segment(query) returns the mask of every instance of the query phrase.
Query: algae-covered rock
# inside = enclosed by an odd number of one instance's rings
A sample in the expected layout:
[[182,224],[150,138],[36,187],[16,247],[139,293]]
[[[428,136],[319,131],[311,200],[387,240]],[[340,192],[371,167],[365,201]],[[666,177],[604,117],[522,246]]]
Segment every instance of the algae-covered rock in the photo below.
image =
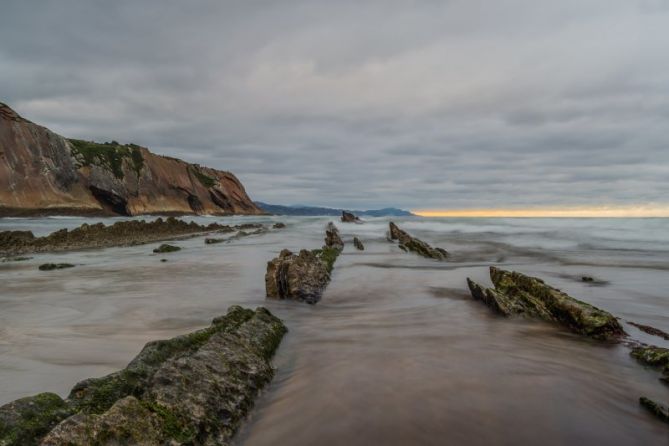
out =
[[167,340],[148,343],[136,358],[124,369],[106,376],[83,381],[74,386],[66,402],[54,395],[48,399],[49,403],[36,416],[22,408],[27,405],[22,399],[0,408],[0,446],[11,446],[39,444],[53,446],[117,445],[130,444],[153,445],[226,445],[248,413],[259,390],[272,379],[274,371],[269,362],[287,329],[282,322],[264,308],[250,310],[235,306],[224,316],[215,319],[208,328]]
[[626,334],[615,317],[609,313],[572,297],[546,284],[540,279],[524,275],[520,273],[502,270],[494,267],[490,267],[490,276],[494,285],[494,289],[485,288],[468,279],[468,284],[473,297],[483,302],[495,312],[507,316],[518,314],[557,323],[576,333],[598,339],[617,339]]
[[336,249],[340,251],[343,250],[344,243],[339,234],[338,230],[335,225],[331,222],[329,222],[326,228],[325,247],[332,248]]
[[75,267],[75,265],[67,263],[47,263],[39,266],[38,269],[42,271],[50,271],[59,269],[63,269]]
[[169,253],[179,251],[181,250],[181,248],[177,246],[166,244],[161,244],[159,247],[153,250],[154,253]]
[[638,346],[633,348],[630,354],[639,362],[645,365],[658,368],[660,369],[663,375],[660,380],[669,385],[669,349],[660,347],[643,345],[645,346]]
[[354,237],[353,242],[354,246],[359,250],[364,250],[364,246],[360,239],[358,237]]
[[291,299],[305,301],[311,304],[319,301],[330,279],[330,271],[338,253],[338,249],[325,247],[324,249],[311,251],[302,249],[297,255],[286,249],[282,250],[279,256],[268,262],[267,270],[265,278],[267,297],[282,299]]
[[39,439],[47,433],[62,420],[71,415],[74,411],[58,395],[51,393],[41,393],[34,396],[23,398],[12,402],[0,407],[0,446],[30,446],[39,444]]
[[445,260],[448,256],[447,251],[441,248],[434,248],[425,242],[410,235],[401,229],[395,224],[395,223],[391,222],[389,224],[389,240],[393,241],[397,240],[401,249],[406,252],[411,251],[424,257],[439,260]]
[[658,418],[666,423],[669,423],[669,407],[660,404],[645,397],[640,397],[639,401],[641,405],[653,414]]
[[274,223],[272,226],[273,229],[282,229],[286,227],[286,224],[281,222],[276,222],[278,223]]

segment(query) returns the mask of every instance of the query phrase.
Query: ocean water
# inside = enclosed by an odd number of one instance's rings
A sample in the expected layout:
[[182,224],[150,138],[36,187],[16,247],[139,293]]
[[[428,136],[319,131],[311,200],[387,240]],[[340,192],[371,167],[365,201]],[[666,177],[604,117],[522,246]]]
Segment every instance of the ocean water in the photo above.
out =
[[[206,247],[201,237],[175,242],[184,250],[159,256],[151,252],[157,244],[89,251],[34,255],[32,261],[0,263],[0,404],[38,392],[53,391],[65,396],[78,380],[110,373],[125,366],[148,341],[175,336],[204,326],[234,303],[249,307],[264,305],[284,320],[290,331],[275,356],[276,378],[262,394],[235,442],[246,445],[409,445],[562,445],[566,444],[669,445],[669,429],[637,405],[641,394],[669,404],[669,388],[658,381],[658,373],[634,362],[625,346],[596,343],[541,322],[496,317],[468,295],[466,277],[487,284],[490,264],[534,275],[582,300],[607,310],[626,321],[648,324],[669,332],[669,219],[394,219],[404,230],[452,253],[448,262],[436,262],[405,253],[386,240],[388,218],[371,218],[361,225],[337,223],[347,244],[333,271],[332,282],[317,306],[264,298],[264,267],[281,249],[320,248],[328,218],[302,217],[193,217],[198,222],[286,222],[288,228]],[[40,236],[64,227],[114,219],[44,218],[40,219],[0,219],[0,230],[30,229]],[[669,347],[668,342],[645,334],[625,323],[625,328],[634,339]],[[38,264],[52,261],[74,263],[76,268],[50,272],[37,271]],[[367,248],[359,253],[349,242],[357,235]],[[600,283],[582,283],[583,275],[594,276]]]

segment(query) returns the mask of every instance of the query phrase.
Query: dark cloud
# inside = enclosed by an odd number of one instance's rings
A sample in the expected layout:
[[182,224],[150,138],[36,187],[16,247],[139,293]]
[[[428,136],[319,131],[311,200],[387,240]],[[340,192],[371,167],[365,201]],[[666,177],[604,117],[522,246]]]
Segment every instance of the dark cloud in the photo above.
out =
[[40,3],[5,1],[0,21],[0,89],[3,99],[29,118],[69,137],[138,142],[158,152],[236,172],[254,199],[279,203],[304,203],[350,207],[462,208],[466,207],[613,204],[668,202],[669,142],[666,129],[669,116],[669,0],[567,0],[559,2],[525,0],[377,1],[148,1],[49,1]]

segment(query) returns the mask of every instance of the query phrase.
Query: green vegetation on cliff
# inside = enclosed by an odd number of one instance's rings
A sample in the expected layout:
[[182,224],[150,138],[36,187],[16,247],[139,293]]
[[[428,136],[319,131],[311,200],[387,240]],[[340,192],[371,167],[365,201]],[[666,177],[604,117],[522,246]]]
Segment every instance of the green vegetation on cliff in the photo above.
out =
[[144,165],[144,159],[139,146],[134,144],[123,145],[115,141],[102,143],[73,139],[69,139],[72,149],[72,153],[79,162],[81,166],[89,166],[93,165],[105,168],[113,172],[114,176],[119,179],[123,179],[124,176],[123,167],[124,160],[128,160],[135,172],[139,175]]

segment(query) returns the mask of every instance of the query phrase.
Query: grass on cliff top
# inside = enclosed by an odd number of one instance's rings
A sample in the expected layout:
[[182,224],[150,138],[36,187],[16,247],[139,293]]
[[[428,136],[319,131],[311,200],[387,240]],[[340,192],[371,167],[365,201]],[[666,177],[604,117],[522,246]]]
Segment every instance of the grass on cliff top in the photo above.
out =
[[213,178],[201,172],[197,166],[193,166],[191,170],[196,177],[203,186],[207,188],[210,188],[216,185],[217,181]]
[[89,141],[70,139],[69,141],[71,145],[73,154],[81,166],[89,166],[93,165],[105,168],[111,171],[117,179],[123,179],[124,175],[123,168],[124,159],[129,161],[134,171],[139,175],[144,165],[144,159],[139,146],[134,144],[123,145],[115,141],[102,143],[98,143]]

